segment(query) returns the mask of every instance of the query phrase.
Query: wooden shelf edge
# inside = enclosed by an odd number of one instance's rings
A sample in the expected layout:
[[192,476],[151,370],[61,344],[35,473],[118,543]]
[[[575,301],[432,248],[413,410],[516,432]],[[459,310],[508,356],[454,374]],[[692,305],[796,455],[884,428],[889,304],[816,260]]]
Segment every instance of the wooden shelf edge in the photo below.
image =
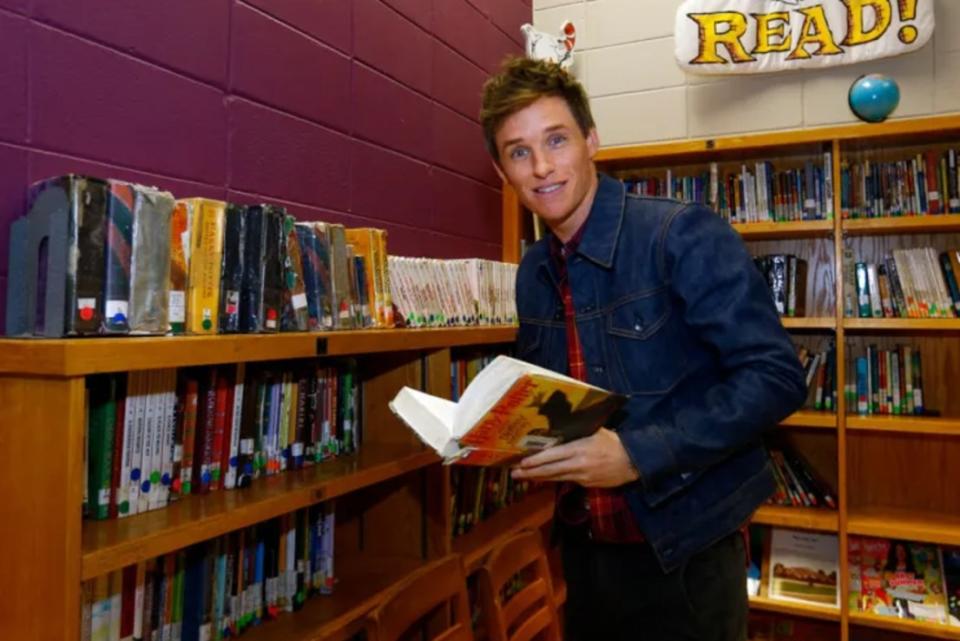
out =
[[849,617],[849,625],[858,625],[942,639],[960,639],[960,627],[952,627],[945,624],[928,623],[882,616],[859,612],[850,612]]
[[844,318],[843,323],[843,329],[850,331],[864,331],[873,330],[885,332],[903,331],[908,332],[960,332],[960,319],[931,319],[875,318]]
[[111,372],[247,362],[353,355],[382,352],[405,351],[513,342],[517,330],[514,326],[371,330],[307,333],[247,334],[204,336],[111,337],[66,339],[0,339],[0,374],[66,377]]
[[836,429],[838,422],[837,414],[829,412],[810,410],[800,410],[781,421],[780,425],[787,427],[797,427],[827,429]]
[[538,528],[552,519],[554,510],[554,490],[548,487],[530,493],[517,503],[507,506],[475,526],[471,531],[457,537],[453,540],[452,552],[462,555],[465,569],[468,574],[474,571],[493,548],[508,537],[521,530]]
[[750,608],[760,610],[784,613],[809,618],[813,618],[821,620],[839,622],[841,618],[841,612],[838,607],[834,608],[819,605],[777,600],[766,597],[750,596],[749,601]]
[[732,224],[733,229],[739,233],[744,240],[783,239],[817,237],[821,236],[826,237],[831,235],[834,230],[834,222],[831,218],[827,220],[769,222],[738,223]]
[[834,330],[836,327],[836,321],[834,317],[781,317],[782,325],[788,329],[821,329]]
[[960,231],[960,214],[943,214],[939,215],[906,216],[875,218],[845,219],[841,223],[843,231],[849,235],[872,235],[924,233],[938,233]]
[[763,505],[756,511],[751,520],[752,523],[780,527],[835,533],[839,531],[839,516],[837,511],[825,509],[775,506],[771,505]]
[[869,508],[849,508],[847,518],[847,533],[857,535],[884,538],[894,538],[943,545],[960,546],[960,516],[950,516],[917,510],[897,508],[871,507]]
[[[123,519],[84,522],[82,539],[81,580],[88,580],[140,561],[149,559],[318,503],[335,498],[436,463],[440,460],[432,451],[411,447],[381,447],[372,452],[372,443],[356,455],[333,460],[302,471],[284,473],[275,477],[255,481],[252,488],[223,491],[204,496],[191,496],[168,507]],[[353,469],[366,456],[375,460],[360,470]],[[391,459],[390,451],[396,451],[397,455]]]
[[851,415],[846,417],[846,430],[925,434],[945,436],[960,436],[960,418],[926,417],[922,416],[902,415]]

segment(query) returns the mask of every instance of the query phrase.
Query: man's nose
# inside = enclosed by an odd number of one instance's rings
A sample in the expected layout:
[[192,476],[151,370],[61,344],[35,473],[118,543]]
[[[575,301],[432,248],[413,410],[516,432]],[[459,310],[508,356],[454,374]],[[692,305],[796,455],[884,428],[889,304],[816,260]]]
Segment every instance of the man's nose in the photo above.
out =
[[537,177],[545,177],[552,173],[554,166],[548,154],[541,152],[534,152],[534,172]]

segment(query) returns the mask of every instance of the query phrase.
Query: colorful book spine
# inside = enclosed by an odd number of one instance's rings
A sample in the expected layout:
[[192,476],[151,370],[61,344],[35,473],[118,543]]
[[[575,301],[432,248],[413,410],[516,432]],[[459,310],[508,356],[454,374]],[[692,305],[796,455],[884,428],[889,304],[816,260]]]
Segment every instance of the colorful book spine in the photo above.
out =
[[128,316],[129,312],[130,282],[134,205],[135,193],[132,185],[126,182],[110,180],[107,212],[108,220],[103,321],[103,332],[110,334],[126,334],[129,330]]
[[225,202],[203,199],[191,199],[193,210],[191,232],[191,251],[189,260],[188,311],[187,334],[206,335],[216,334],[219,324],[219,298],[222,263],[223,242],[225,225]]

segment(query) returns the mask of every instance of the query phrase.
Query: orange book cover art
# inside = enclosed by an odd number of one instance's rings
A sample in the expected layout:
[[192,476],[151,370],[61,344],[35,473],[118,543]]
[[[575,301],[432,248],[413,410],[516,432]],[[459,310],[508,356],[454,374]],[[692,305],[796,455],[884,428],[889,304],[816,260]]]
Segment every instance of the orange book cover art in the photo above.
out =
[[482,464],[479,459],[484,458],[475,450],[494,450],[504,458],[534,450],[538,450],[592,434],[626,401],[625,397],[611,394],[605,391],[531,373],[519,377],[509,390],[459,441],[461,447],[473,449],[465,463]]

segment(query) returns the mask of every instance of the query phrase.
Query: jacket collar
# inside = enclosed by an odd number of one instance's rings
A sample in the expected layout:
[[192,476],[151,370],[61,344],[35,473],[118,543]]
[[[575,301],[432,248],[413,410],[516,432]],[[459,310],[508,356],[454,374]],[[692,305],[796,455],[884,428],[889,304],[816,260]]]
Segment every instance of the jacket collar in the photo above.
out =
[[623,220],[626,196],[625,187],[622,182],[601,173],[598,177],[598,186],[589,216],[586,221],[583,236],[578,248],[578,253],[595,263],[607,269],[611,268]]

